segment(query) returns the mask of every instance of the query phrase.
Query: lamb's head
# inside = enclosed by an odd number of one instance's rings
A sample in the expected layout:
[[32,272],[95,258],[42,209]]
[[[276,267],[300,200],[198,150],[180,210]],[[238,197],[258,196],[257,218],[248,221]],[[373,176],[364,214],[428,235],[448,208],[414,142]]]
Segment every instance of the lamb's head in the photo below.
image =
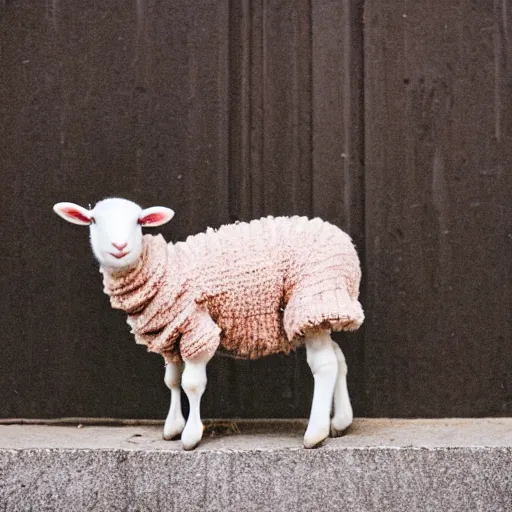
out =
[[67,221],[78,225],[89,226],[91,244],[94,255],[102,267],[120,270],[132,266],[140,257],[142,250],[142,227],[153,227],[162,225],[172,219],[174,213],[171,209],[159,206],[144,209],[129,200],[118,198],[108,198],[97,203],[91,211],[75,204],[66,202],[56,203],[53,208],[56,213]]

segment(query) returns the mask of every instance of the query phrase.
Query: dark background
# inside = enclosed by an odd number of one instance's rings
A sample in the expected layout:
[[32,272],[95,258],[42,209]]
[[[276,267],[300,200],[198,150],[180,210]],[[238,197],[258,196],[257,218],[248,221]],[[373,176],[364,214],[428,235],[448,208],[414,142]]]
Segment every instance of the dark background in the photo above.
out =
[[[56,201],[71,201],[85,205],[115,194],[148,206],[158,204],[172,207],[177,213],[174,221],[159,230],[170,240],[180,240],[209,226],[267,215],[316,214],[350,232],[362,259],[364,275],[362,297],[368,320],[358,333],[338,336],[349,363],[349,386],[357,416],[496,416],[512,414],[511,248],[512,244],[512,10],[506,1],[435,0],[430,2],[362,0],[94,0],[0,1],[0,259],[0,417],[49,417],[66,416],[164,418],[168,405],[161,358],[134,344],[123,314],[111,310],[88,245],[87,230],[64,223],[51,210]],[[209,367],[209,383],[202,407],[205,417],[307,417],[313,384],[303,351],[288,358],[274,357],[254,362],[215,359]]]

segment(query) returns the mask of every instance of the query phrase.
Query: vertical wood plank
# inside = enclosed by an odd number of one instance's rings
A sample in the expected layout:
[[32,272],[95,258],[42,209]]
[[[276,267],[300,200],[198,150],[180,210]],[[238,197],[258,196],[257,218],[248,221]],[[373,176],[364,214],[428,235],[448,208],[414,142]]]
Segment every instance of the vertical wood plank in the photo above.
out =
[[[311,167],[311,8],[308,0],[292,1],[259,0],[255,2],[232,2],[231,9],[231,99],[231,183],[232,219],[273,215],[310,214],[312,200]],[[248,194],[253,199],[248,203]]]
[[313,54],[312,58],[313,88],[313,205],[314,213],[343,227],[358,242],[362,242],[364,234],[364,211],[362,207],[364,179],[363,83],[363,2],[351,0],[338,1],[332,0],[312,0],[313,37]]
[[[364,185],[363,160],[364,156],[363,105],[363,1],[312,0],[312,120],[313,124],[312,169],[313,214],[331,222],[348,232],[353,239],[363,264],[364,262]],[[349,367],[349,388],[356,414],[363,414],[364,410],[364,327],[355,333],[334,335],[340,343]],[[364,304],[364,280],[361,299]]]
[[[289,1],[260,0],[253,2],[231,2],[230,17],[230,209],[232,220],[246,220],[266,215],[312,214],[311,117],[311,12],[309,0]],[[311,378],[303,352],[287,357],[273,357],[253,362],[233,361],[229,368],[238,415],[252,417],[294,417],[307,415],[311,396]]]
[[470,0],[423,2],[382,2],[366,1],[365,57],[365,99],[367,271],[368,275],[366,369],[369,415],[412,416],[473,416],[510,414],[511,323],[510,310],[511,186],[512,143],[510,99],[512,95],[510,17],[506,2],[474,2]]
[[252,14],[253,4],[250,0],[231,0],[229,8],[230,29],[229,48],[229,116],[230,121],[229,142],[229,204],[231,221],[247,221],[252,219],[252,180],[253,168],[251,154],[252,150],[251,143],[251,116],[254,111],[251,100],[252,81],[251,76],[254,46],[251,35],[257,31],[254,18]]
[[262,86],[263,90],[263,138],[262,142],[263,160],[261,191],[264,197],[265,214],[271,213],[275,215],[310,214],[312,198],[311,179],[311,15],[309,0],[263,0],[263,32],[262,36],[263,54]]

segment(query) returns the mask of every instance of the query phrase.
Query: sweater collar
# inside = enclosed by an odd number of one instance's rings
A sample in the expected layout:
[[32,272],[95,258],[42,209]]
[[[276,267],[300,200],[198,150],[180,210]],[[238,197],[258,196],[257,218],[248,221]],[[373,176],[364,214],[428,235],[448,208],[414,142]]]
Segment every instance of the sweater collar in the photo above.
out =
[[145,235],[142,241],[143,247],[141,256],[133,267],[119,272],[112,272],[101,266],[100,271],[103,275],[104,292],[111,297],[112,305],[117,308],[123,309],[128,312],[132,311],[142,306],[141,300],[147,300],[152,290],[155,290],[165,277],[168,267],[168,251],[167,244],[162,235]]

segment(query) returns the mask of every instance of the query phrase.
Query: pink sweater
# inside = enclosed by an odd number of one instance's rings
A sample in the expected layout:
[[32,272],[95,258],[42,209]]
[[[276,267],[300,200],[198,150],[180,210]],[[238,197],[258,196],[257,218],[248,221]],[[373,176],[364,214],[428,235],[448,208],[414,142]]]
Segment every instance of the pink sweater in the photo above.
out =
[[146,345],[150,351],[160,353],[169,361],[177,361],[207,352],[212,354],[220,348],[236,357],[253,359],[275,353],[288,353],[300,345],[305,334],[321,329],[354,330],[360,326],[364,317],[358,298],[361,273],[358,256],[349,236],[338,228],[319,219],[309,220],[303,217],[269,217],[247,223],[238,223],[189,237],[186,241],[167,245],[162,236],[144,235],[142,256],[135,267],[121,273],[108,273],[104,268],[104,290],[110,297],[112,307],[128,312],[128,321],[138,343]]

